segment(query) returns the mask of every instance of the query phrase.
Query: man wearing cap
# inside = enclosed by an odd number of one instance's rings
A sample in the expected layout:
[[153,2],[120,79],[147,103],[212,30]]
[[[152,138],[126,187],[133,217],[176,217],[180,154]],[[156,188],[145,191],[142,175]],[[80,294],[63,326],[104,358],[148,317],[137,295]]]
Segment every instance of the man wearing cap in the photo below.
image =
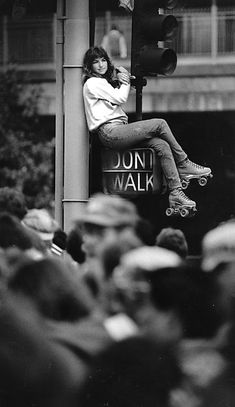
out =
[[[88,365],[99,352],[114,341],[118,341],[138,333],[138,328],[134,321],[125,314],[116,312],[115,315],[109,311],[109,307],[104,306],[101,298],[104,293],[108,295],[108,277],[105,275],[104,268],[101,263],[101,254],[107,241],[111,244],[122,237],[122,243],[133,247],[139,244],[138,239],[134,240],[135,227],[139,219],[135,206],[127,200],[118,196],[108,195],[98,193],[91,197],[82,218],[77,220],[76,224],[81,228],[83,241],[83,248],[86,258],[84,263],[79,265],[79,270],[93,295],[94,303],[94,307],[90,315],[82,320],[74,323],[58,324],[50,325],[50,330],[49,334],[50,339],[69,351],[74,353],[82,365]],[[125,232],[125,238],[122,236]],[[120,247],[120,251],[124,250]],[[118,255],[121,253],[114,253]]]
[[215,335],[220,326],[221,321],[219,309],[216,305],[217,295],[216,285],[209,275],[205,273],[198,268],[188,267],[179,256],[175,253],[166,249],[155,246],[143,246],[128,252],[121,257],[120,265],[115,269],[113,278],[116,286],[120,293],[124,308],[129,317],[133,318],[137,325],[146,331],[151,332],[155,335],[166,340],[180,338],[182,334],[186,337],[205,337],[209,338]]
[[101,273],[98,259],[101,248],[103,248],[104,242],[112,239],[116,236],[118,236],[125,230],[130,230],[135,234],[135,229],[140,219],[135,206],[133,203],[119,196],[113,195],[106,195],[98,192],[91,197],[86,207],[86,210],[81,219],[78,219],[81,229],[83,242],[81,247],[85,254],[85,261],[83,265],[83,272],[90,284],[93,294],[97,294]]
[[[155,246],[142,246],[142,247],[132,250],[122,256],[119,266],[115,268],[113,279],[121,298],[124,309],[128,316],[134,320],[143,332],[147,332],[153,334],[160,340],[174,341],[179,339],[182,334],[182,327],[173,309],[173,302],[172,298],[169,300],[169,293],[172,292],[172,282],[169,280],[165,288],[161,280],[166,275],[165,270],[170,269],[177,276],[176,268],[181,266],[182,260],[177,254],[169,250]],[[164,302],[169,301],[170,305],[163,307],[159,306],[152,292],[152,277],[159,278],[159,286],[162,286],[162,295],[166,297]]]

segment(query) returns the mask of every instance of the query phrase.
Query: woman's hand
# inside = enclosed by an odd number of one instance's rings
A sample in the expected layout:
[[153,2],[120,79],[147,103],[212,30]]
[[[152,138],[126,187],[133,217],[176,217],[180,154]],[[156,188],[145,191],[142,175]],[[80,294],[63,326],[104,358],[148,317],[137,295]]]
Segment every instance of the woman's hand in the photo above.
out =
[[116,67],[116,70],[117,74],[116,74],[118,81],[122,84],[126,84],[124,85],[130,84],[130,75],[131,77],[130,73],[123,67],[121,65],[120,67]]

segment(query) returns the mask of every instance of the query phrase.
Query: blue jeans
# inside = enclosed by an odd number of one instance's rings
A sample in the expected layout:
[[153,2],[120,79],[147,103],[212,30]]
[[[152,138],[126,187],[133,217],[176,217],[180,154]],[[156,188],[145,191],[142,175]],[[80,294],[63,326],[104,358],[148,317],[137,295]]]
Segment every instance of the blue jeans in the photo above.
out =
[[106,147],[112,149],[127,149],[135,146],[144,147],[149,147],[155,150],[156,154],[159,159],[169,190],[181,187],[181,183],[177,167],[179,164],[187,158],[187,154],[183,150],[175,138],[170,128],[165,120],[161,119],[150,119],[131,123],[113,122],[102,125],[97,131],[101,143]]

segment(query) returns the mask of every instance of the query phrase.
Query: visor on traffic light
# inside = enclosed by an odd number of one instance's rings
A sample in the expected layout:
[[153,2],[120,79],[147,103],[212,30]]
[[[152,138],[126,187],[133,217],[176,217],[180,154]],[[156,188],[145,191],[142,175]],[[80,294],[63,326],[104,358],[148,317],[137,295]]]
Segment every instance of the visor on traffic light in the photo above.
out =
[[179,2],[179,0],[143,0],[143,4],[145,9],[149,9],[154,10],[155,7],[156,11],[158,8],[169,9],[173,9]]

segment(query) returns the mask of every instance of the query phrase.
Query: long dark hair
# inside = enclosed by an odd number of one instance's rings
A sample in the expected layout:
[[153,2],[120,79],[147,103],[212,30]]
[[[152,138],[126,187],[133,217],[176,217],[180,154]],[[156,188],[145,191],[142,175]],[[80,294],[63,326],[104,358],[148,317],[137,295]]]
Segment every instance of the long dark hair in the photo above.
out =
[[105,58],[107,62],[108,66],[107,72],[103,75],[102,76],[104,78],[113,85],[114,77],[114,67],[106,51],[102,47],[94,46],[95,47],[90,47],[86,52],[84,56],[83,63],[83,84],[91,77],[100,77],[100,75],[94,73],[92,69],[92,65],[95,59],[100,58]]

